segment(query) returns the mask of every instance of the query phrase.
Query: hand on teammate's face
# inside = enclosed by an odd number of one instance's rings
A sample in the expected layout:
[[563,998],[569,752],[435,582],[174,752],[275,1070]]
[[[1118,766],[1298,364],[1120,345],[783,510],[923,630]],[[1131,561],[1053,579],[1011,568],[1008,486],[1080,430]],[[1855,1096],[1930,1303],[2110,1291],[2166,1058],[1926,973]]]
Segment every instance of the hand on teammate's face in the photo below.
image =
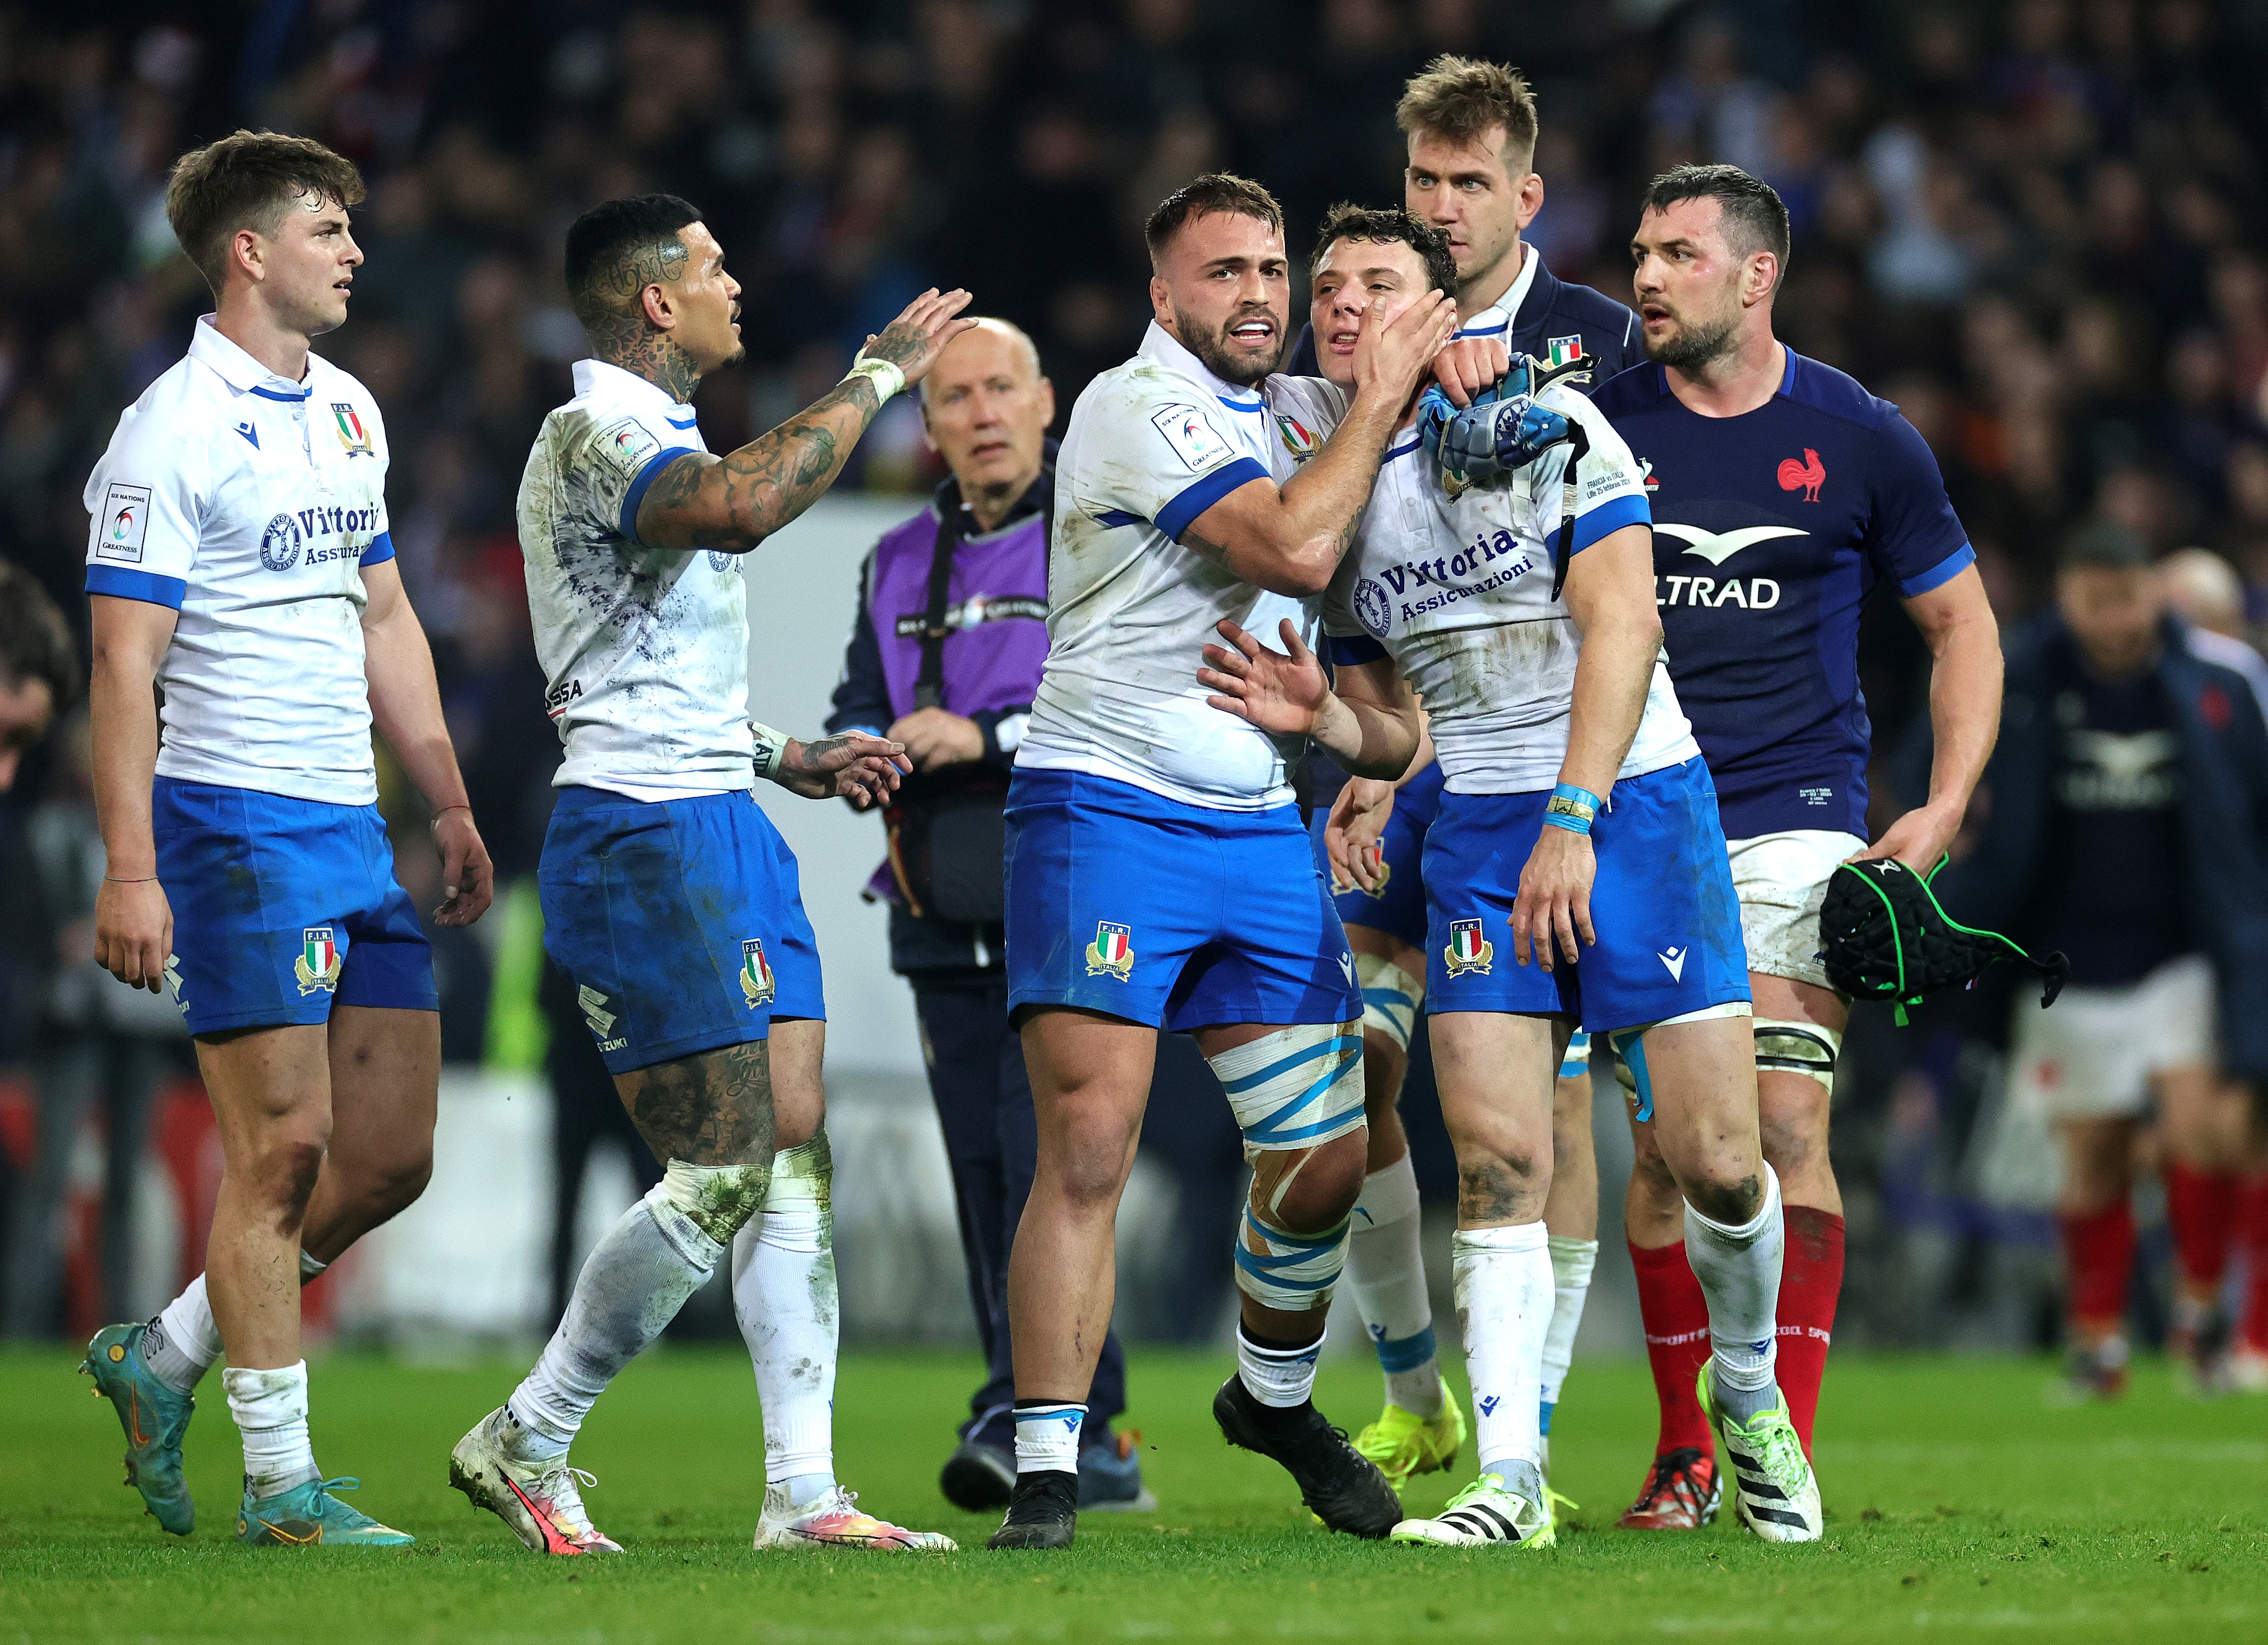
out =
[[1408,399],[1454,332],[1458,321],[1454,303],[1442,291],[1430,291],[1412,301],[1383,327],[1373,324],[1375,310],[1366,311],[1352,360],[1358,392],[1374,387],[1392,398],[1397,405]]
[[432,826],[434,841],[443,858],[444,901],[433,914],[437,923],[446,926],[467,926],[475,922],[490,906],[493,896],[493,865],[469,809],[454,806],[436,815]]
[[880,333],[868,336],[860,357],[887,361],[898,366],[909,387],[920,380],[948,343],[976,325],[973,318],[957,318],[971,301],[970,292],[961,289],[941,293],[933,287],[917,298]]
[[1469,337],[1451,339],[1434,358],[1432,374],[1451,402],[1461,408],[1469,406],[1479,393],[1499,383],[1508,373],[1510,365],[1509,353],[1501,339]]
[[1274,734],[1298,735],[1312,734],[1331,688],[1319,660],[1304,645],[1294,625],[1286,618],[1279,625],[1285,651],[1273,652],[1236,624],[1225,619],[1216,626],[1231,648],[1207,645],[1203,653],[1209,666],[1197,671],[1197,680],[1215,693],[1208,697],[1209,704]]
[[1524,966],[1529,963],[1530,949],[1544,971],[1554,971],[1558,958],[1572,966],[1579,963],[1580,946],[1596,943],[1589,908],[1589,896],[1595,874],[1595,853],[1587,836],[1547,825],[1523,868],[1511,918],[1515,963]]
[[1382,886],[1382,834],[1391,816],[1397,789],[1393,781],[1351,778],[1334,799],[1325,825],[1325,846],[1336,889],[1351,888],[1375,894]]
[[971,719],[938,707],[922,708],[899,719],[888,730],[887,736],[902,746],[915,770],[925,772],[953,764],[976,762],[984,756],[983,730]]

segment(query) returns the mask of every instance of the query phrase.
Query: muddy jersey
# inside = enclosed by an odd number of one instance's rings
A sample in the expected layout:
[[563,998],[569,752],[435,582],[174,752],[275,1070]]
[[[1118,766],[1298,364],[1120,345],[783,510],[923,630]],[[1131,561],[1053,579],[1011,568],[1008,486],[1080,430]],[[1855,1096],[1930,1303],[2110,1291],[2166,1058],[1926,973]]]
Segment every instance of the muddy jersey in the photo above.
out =
[[[1471,484],[1438,467],[1425,453],[1413,422],[1392,443],[1355,544],[1325,598],[1325,621],[1334,661],[1351,665],[1389,655],[1425,703],[1447,791],[1457,793],[1522,793],[1552,788],[1565,759],[1581,637],[1562,598],[1553,598],[1553,552],[1560,531],[1569,446],[1560,444],[1510,475]],[[1590,446],[1578,465],[1572,552],[1579,553],[1617,529],[1649,520],[1640,472],[1621,439],[1577,388],[1563,382],[1547,388],[1540,402],[1583,424]],[[1663,664],[1657,659],[1643,717],[1617,777],[1639,776],[1690,757],[1697,751]]]
[[[1322,439],[1320,414],[1274,416],[1257,390],[1226,383],[1154,322],[1134,358],[1099,376],[1079,397],[1059,453],[1049,576],[1049,652],[1016,763],[1020,768],[1078,771],[1108,777],[1187,804],[1226,810],[1263,810],[1291,801],[1285,763],[1303,752],[1304,738],[1276,738],[1210,706],[1196,675],[1223,618],[1268,637],[1288,617],[1312,644],[1318,636],[1317,602],[1259,589],[1179,540],[1199,514],[1253,480],[1286,481]],[[1314,400],[1338,416],[1336,389]]]
[[755,779],[747,698],[748,636],[742,557],[720,551],[659,550],[637,539],[636,516],[652,480],[674,461],[707,449],[692,410],[646,380],[601,361],[582,360],[574,365],[575,399],[548,415],[524,474],[516,505],[535,644],[547,679],[546,707],[565,745],[556,785],[593,786],[648,800],[749,788]]

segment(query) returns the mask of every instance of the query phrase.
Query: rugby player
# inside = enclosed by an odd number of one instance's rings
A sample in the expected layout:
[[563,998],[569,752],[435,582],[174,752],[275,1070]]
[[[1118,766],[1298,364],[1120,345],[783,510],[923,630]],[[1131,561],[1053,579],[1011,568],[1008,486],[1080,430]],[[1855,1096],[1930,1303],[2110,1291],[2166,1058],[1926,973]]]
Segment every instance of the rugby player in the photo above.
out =
[[[1555,1287],[1543,1213],[1551,1181],[1553,1082],[1572,1027],[1608,1035],[1655,1103],[1685,1203],[1688,1250],[1709,1291],[1715,1354],[1701,1383],[1742,1465],[1743,1516],[1769,1540],[1814,1540],[1821,1530],[1816,1486],[1772,1381],[1771,1312],[1781,1253],[1778,1187],[1757,1150],[1747,985],[1710,778],[1660,660],[1641,474],[1606,421],[1557,373],[1523,359],[1501,401],[1456,417],[1452,432],[1485,419],[1483,444],[1440,438],[1443,468],[1426,451],[1427,410],[1404,423],[1325,609],[1337,687],[1288,627],[1279,653],[1229,622],[1199,678],[1218,691],[1213,704],[1275,734],[1310,734],[1358,776],[1391,777],[1418,749],[1412,688],[1424,700],[1447,787],[1425,843],[1429,1024],[1444,1115],[1459,1159],[1461,1203],[1452,1260],[1476,1424],[1480,1472],[1438,1518],[1403,1521],[1396,1540],[1458,1545],[1547,1546],[1556,1535],[1542,1473],[1538,1395]],[[1363,284],[1366,331],[1440,277],[1403,224],[1377,225],[1377,240],[1342,234],[1317,274],[1329,301],[1349,304],[1339,279]]]
[[766,1433],[767,1484],[755,1546],[951,1550],[950,1538],[890,1525],[858,1509],[832,1474],[831,1413],[836,1346],[821,1068],[824,1010],[819,963],[792,854],[754,798],[754,780],[871,805],[895,788],[902,745],[854,732],[806,745],[748,719],[746,556],[824,493],[880,407],[962,330],[967,292],[925,293],[867,344],[842,383],[782,426],[722,458],[708,453],[689,402],[703,375],[739,360],[738,287],[697,209],[671,195],[608,201],[575,221],[566,236],[565,283],[594,355],[575,365],[576,397],[548,416],[522,479],[518,515],[536,641],[566,753],[539,873],[547,948],[571,978],[621,1097],[666,1176],[593,1249],[543,1356],[504,1405],[478,1422],[452,1452],[451,1482],[537,1552],[562,1556],[620,1549],[589,1522],[568,1449],[596,1398],[734,1249],[735,1295],[755,1354]]
[[[1729,166],[1678,167],[1650,188],[1631,248],[1646,364],[1597,390],[1594,398],[1644,468],[1653,509],[1653,560],[1672,677],[1716,783],[1748,956],[1763,1147],[1786,1195],[1788,1253],[1776,1314],[1781,1384],[1807,1454],[1843,1271],[1844,1227],[1828,1150],[1830,1098],[1849,1003],[1828,986],[1817,920],[1830,874],[1844,859],[1890,858],[1927,874],[1952,840],[1997,734],[2003,670],[1994,616],[1932,454],[1911,424],[1841,372],[1800,356],[1774,339],[1771,314],[1789,249],[1786,210],[1770,187]],[[1710,1519],[1720,1489],[1705,1414],[1691,1397],[1703,1349],[1704,1298],[1679,1245],[1681,1206],[1656,1125],[1636,1123],[1637,1160],[1624,1213],[1662,1415],[1654,1465],[1624,1526],[1690,1530]],[[1927,800],[1867,845],[1866,771],[1871,733],[1857,677],[1857,631],[1862,602],[1882,582],[1893,587],[1933,654],[1930,702],[1936,743]]]
[[128,1475],[164,1530],[187,1536],[195,1522],[180,1457],[197,1379],[225,1349],[227,1401],[243,1437],[246,1484],[234,1534],[258,1545],[402,1545],[413,1540],[347,1506],[312,1456],[298,1292],[359,1236],[416,1199],[430,1175],[439,1064],[438,1001],[427,937],[396,878],[377,797],[371,728],[381,731],[429,806],[446,892],[437,923],[468,926],[490,905],[492,876],[443,720],[429,648],[394,563],[383,491],[390,452],[379,407],[361,383],[309,349],[344,321],[359,252],[348,218],[364,189],[351,163],[306,138],[241,131],[182,157],[169,180],[166,214],[180,246],[216,293],[216,312],[198,321],[188,353],[127,409],[89,483],[94,787],[107,866],[96,907],[96,958],[123,983],[170,991],[186,1017],[225,1158],[203,1272],[153,1321],[97,1331],[85,1363],[125,1425]]
[[[1466,1420],[1440,1376],[1421,1250],[1418,1186],[1397,1107],[1407,1066],[1409,1037],[1424,996],[1425,894],[1421,864],[1425,830],[1439,807],[1443,775],[1427,742],[1399,786],[1355,779],[1329,796],[1335,769],[1319,755],[1309,763],[1308,784],[1330,807],[1315,829],[1343,890],[1337,902],[1362,980],[1369,1167],[1349,1244],[1346,1274],[1386,1380],[1386,1405],[1354,1442],[1398,1486],[1409,1475],[1449,1465],[1466,1436]],[[1395,113],[1407,142],[1406,210],[1447,238],[1462,337],[1499,340],[1510,351],[1553,360],[1590,355],[1594,386],[1637,359],[1637,318],[1619,303],[1587,287],[1558,281],[1521,237],[1543,203],[1543,180],[1532,169],[1538,128],[1535,99],[1522,75],[1503,65],[1443,55],[1409,81]],[[1571,1359],[1596,1251],[1597,1190],[1587,1034],[1572,1035],[1554,1097],[1554,1168],[1545,1215],[1556,1286],[1540,1416],[1545,1438]],[[1319,317],[1303,335],[1290,373],[1318,375]]]
[[1189,666],[1218,621],[1314,629],[1316,598],[1338,565],[1403,404],[1451,331],[1454,309],[1437,292],[1355,345],[1353,395],[1336,436],[1319,445],[1270,415],[1257,390],[1286,349],[1289,275],[1280,209],[1264,188],[1241,178],[1209,174],[1169,195],[1147,222],[1154,321],[1133,359],[1096,378],[1076,405],[1058,457],[1047,662],[1017,759],[1007,807],[1009,1006],[1020,1026],[1038,1117],[1038,1163],[1009,1269],[1019,1477],[994,1547],[1064,1548],[1075,1535],[1079,1432],[1112,1302],[1115,1213],[1134,1155],[1160,1029],[1193,1032],[1233,1106],[1256,1172],[1235,1257],[1241,1302],[1237,1371],[1218,1392],[1213,1412],[1229,1442],[1282,1463],[1327,1527],[1382,1538],[1400,1515],[1394,1491],[1314,1407],[1309,1392],[1365,1155],[1355,965],[1289,791],[1285,765],[1301,749],[1209,711]]

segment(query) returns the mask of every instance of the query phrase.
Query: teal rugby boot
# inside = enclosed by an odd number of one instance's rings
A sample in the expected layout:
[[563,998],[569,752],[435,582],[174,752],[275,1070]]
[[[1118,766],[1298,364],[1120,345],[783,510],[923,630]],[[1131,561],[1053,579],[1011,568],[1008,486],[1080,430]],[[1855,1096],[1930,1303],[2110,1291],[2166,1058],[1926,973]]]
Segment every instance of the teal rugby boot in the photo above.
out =
[[123,1457],[127,1481],[140,1492],[147,1511],[168,1532],[186,1538],[195,1528],[195,1505],[183,1478],[181,1444],[195,1404],[193,1396],[178,1391],[157,1378],[140,1349],[148,1327],[142,1324],[106,1325],[91,1339],[81,1369],[94,1379],[94,1395],[109,1398],[121,1420],[128,1448]]

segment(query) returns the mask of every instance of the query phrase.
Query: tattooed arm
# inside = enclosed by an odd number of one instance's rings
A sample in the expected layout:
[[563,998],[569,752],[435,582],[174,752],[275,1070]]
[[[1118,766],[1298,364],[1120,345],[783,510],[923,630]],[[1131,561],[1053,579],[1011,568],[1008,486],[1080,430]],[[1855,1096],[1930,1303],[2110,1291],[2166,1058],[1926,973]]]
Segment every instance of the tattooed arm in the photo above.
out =
[[[670,463],[653,480],[639,505],[636,520],[638,539],[655,549],[747,551],[795,519],[829,487],[884,402],[873,376],[855,373],[784,424],[727,455],[690,454]],[[862,350],[859,359],[894,366],[908,386],[920,380],[948,342],[974,322],[955,318],[970,299],[963,290],[940,295],[933,290],[920,298]]]
[[1324,590],[1351,544],[1385,452],[1412,394],[1456,323],[1455,307],[1440,292],[1428,292],[1381,329],[1366,323],[1357,348],[1358,390],[1345,417],[1318,454],[1280,490],[1270,481],[1254,480],[1234,490],[1199,514],[1180,538],[1182,545],[1223,566],[1245,581],[1277,593],[1309,596]]

